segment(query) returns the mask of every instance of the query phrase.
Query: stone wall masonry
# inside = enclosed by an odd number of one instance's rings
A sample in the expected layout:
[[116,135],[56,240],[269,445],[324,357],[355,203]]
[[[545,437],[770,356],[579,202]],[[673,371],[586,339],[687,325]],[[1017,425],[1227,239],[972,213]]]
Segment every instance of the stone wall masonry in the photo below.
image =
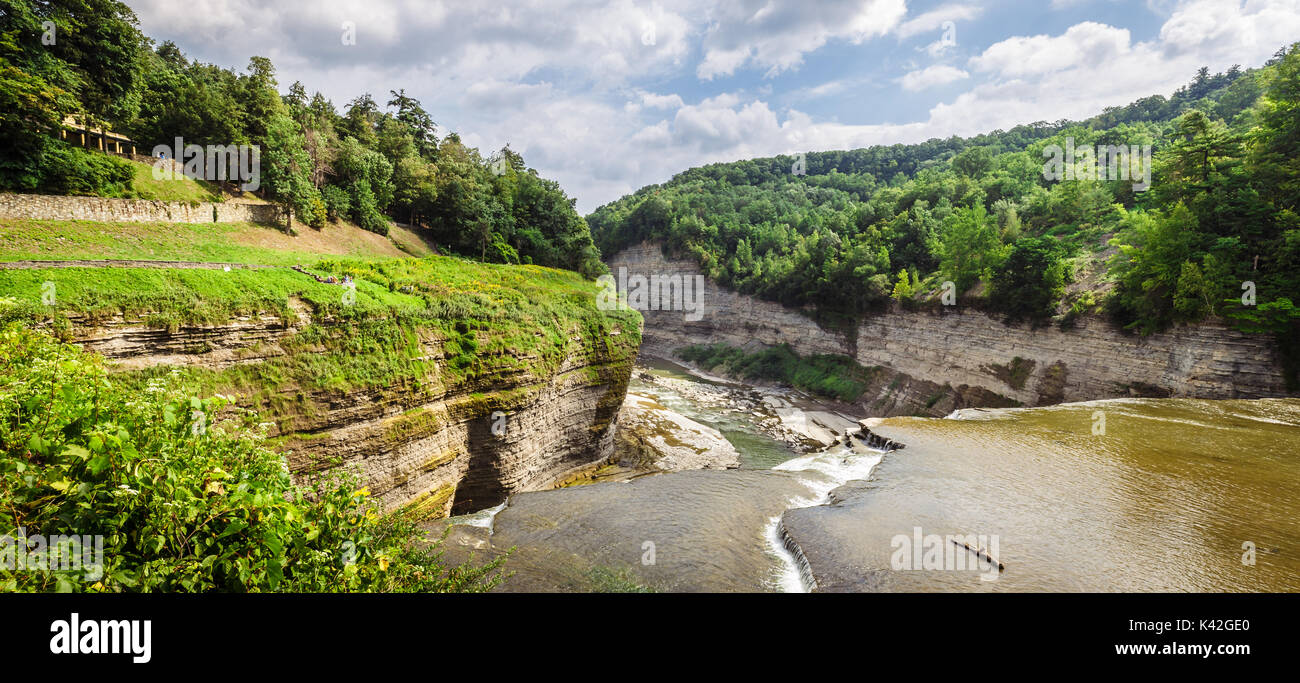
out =
[[118,222],[224,223],[245,222],[269,224],[283,223],[280,207],[272,204],[254,204],[238,202],[199,202],[191,204],[183,202],[76,196],[0,193],[0,219],[19,219]]

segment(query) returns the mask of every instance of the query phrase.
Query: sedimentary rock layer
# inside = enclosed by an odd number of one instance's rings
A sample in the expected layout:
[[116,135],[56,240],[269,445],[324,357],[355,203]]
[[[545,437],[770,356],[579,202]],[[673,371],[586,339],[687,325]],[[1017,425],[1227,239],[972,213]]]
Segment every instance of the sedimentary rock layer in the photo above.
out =
[[[851,356],[863,365],[880,368],[860,402],[870,415],[925,414],[942,415],[958,407],[1036,405],[1128,396],[1176,396],[1206,398],[1251,398],[1287,395],[1274,342],[1270,337],[1244,334],[1214,320],[1144,337],[1126,334],[1102,318],[1084,316],[1072,330],[1007,324],[981,311],[957,307],[930,312],[891,311],[864,319],[854,330],[826,330],[802,312],[727,290],[709,281],[703,298],[704,310],[693,323],[679,310],[646,310],[642,353],[670,358],[676,349],[693,344],[722,343],[749,348],[785,343],[801,354],[833,353]],[[692,260],[666,257],[658,244],[644,243],[616,253],[607,261],[616,274],[623,267],[629,274],[694,276],[701,271]]]
[[[344,392],[281,387],[260,399],[275,409],[268,412],[291,473],[302,484],[336,472],[351,472],[387,510],[409,505],[430,516],[473,511],[497,504],[509,493],[545,488],[568,472],[611,457],[615,422],[632,370],[634,351],[610,352],[626,342],[612,334],[609,341],[583,339],[580,335],[571,340],[569,357],[552,372],[535,373],[538,363],[504,361],[448,388],[437,370],[443,360],[442,341],[434,336],[422,338],[424,360],[435,362],[435,370],[422,380],[396,380],[387,387]],[[84,348],[101,353],[123,370],[162,366],[198,366],[218,370],[234,364],[263,362],[290,353],[280,344],[311,322],[311,314],[303,304],[291,300],[297,319],[288,321],[269,315],[244,316],[227,324],[169,330],[150,327],[144,319],[73,320],[73,335]]]

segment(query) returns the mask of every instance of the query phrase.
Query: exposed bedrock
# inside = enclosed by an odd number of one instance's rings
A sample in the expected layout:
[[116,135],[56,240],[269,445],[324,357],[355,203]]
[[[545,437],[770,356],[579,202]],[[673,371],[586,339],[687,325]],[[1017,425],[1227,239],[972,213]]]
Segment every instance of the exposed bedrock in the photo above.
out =
[[[633,369],[634,350],[621,347],[629,342],[613,334],[609,340],[588,340],[575,330],[566,359],[555,370],[542,371],[532,358],[510,358],[447,387],[448,376],[435,370],[420,381],[395,379],[390,385],[341,392],[282,385],[263,394],[263,410],[294,477],[302,484],[340,470],[354,473],[386,510],[409,505],[432,517],[492,507],[510,493],[544,489],[569,472],[609,459],[613,454],[614,425]],[[157,366],[195,366],[218,370],[237,364],[262,362],[289,354],[280,344],[311,322],[309,311],[294,305],[297,321],[285,321],[270,315],[241,317],[226,324],[168,330],[149,327],[143,319],[74,320],[73,335],[85,349],[103,354],[122,371]],[[442,341],[423,332],[423,358],[442,366]]]
[[[798,310],[727,290],[708,281],[703,297],[703,311],[688,316],[681,310],[646,310],[642,353],[672,359],[676,350],[687,345],[721,343],[748,348],[787,343],[801,355],[829,353],[853,356],[860,364],[881,368],[859,402],[865,414],[883,416],[905,414],[944,415],[957,408],[1047,404],[1129,396],[1173,396],[1207,398],[1255,398],[1287,395],[1274,342],[1269,337],[1244,334],[1216,321],[1179,327],[1146,337],[1126,334],[1101,317],[1082,317],[1072,330],[1011,325],[980,311],[953,307],[934,312],[893,311],[869,317],[849,331],[827,330]],[[693,260],[665,257],[658,244],[644,243],[612,255],[607,261],[614,273],[688,277],[701,273]]]

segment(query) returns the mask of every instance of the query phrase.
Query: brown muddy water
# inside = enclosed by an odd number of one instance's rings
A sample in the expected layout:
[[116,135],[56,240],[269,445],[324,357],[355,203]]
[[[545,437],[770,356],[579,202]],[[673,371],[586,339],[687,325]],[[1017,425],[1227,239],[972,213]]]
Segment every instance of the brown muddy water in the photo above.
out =
[[[1236,401],[1119,399],[1041,408],[960,412],[955,419],[890,418],[873,431],[908,444],[906,450],[888,455],[869,480],[837,490],[837,504],[787,512],[785,527],[804,552],[822,591],[1300,591],[1300,401],[1275,399]],[[912,548],[918,526],[922,535],[977,535],[996,540],[1004,571],[954,570],[952,561],[938,569],[896,568],[895,553]]]
[[[888,418],[872,430],[908,446],[889,453],[842,445],[800,456],[746,423],[744,413],[721,414],[685,405],[679,396],[664,396],[681,413],[719,428],[742,453],[743,469],[673,473],[512,496],[503,507],[455,520],[446,559],[483,558],[514,546],[504,591],[1147,591],[1300,591],[1300,400],[1225,401],[1122,399],[1041,408],[962,412],[947,419]],[[961,535],[1002,562],[998,572],[946,537]]]

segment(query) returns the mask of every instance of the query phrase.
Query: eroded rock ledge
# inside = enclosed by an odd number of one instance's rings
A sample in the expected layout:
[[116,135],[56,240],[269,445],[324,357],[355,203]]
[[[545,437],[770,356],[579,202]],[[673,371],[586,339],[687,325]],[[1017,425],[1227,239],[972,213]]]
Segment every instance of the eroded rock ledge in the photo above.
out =
[[[885,416],[906,414],[943,415],[960,408],[1026,406],[1132,396],[1219,398],[1251,398],[1287,396],[1274,343],[1270,338],[1245,334],[1216,321],[1180,327],[1144,338],[1126,334],[1100,317],[1083,317],[1071,331],[1007,324],[980,311],[956,308],[934,312],[892,312],[871,317],[852,330],[838,331],[823,329],[800,311],[724,289],[709,281],[703,297],[704,311],[690,322],[680,310],[643,311],[646,328],[641,352],[671,359],[678,348],[695,344],[723,343],[748,349],[785,343],[802,355],[830,353],[852,356],[862,365],[881,368],[860,402],[864,414]],[[627,268],[628,273],[693,276],[701,272],[693,261],[664,256],[658,244],[645,243],[621,251],[607,260],[612,270]]]
[[[350,392],[318,391],[292,386],[262,398],[275,405],[271,435],[277,439],[294,479],[305,484],[339,470],[352,471],[387,510],[409,505],[431,518],[496,506],[510,493],[543,489],[569,472],[609,459],[613,451],[614,424],[632,371],[635,348],[612,352],[636,341],[614,333],[609,340],[570,339],[570,355],[554,372],[540,376],[518,369],[536,367],[523,357],[448,388],[434,371],[425,381],[397,381],[385,387]],[[296,318],[288,321],[272,315],[244,316],[222,325],[180,327],[170,330],[148,326],[147,319],[72,320],[74,340],[88,350],[101,353],[122,371],[161,366],[192,366],[218,370],[237,364],[261,362],[288,354],[282,343],[313,322],[308,308],[299,302],[290,302]],[[423,357],[441,367],[443,340],[427,335],[421,339]]]

